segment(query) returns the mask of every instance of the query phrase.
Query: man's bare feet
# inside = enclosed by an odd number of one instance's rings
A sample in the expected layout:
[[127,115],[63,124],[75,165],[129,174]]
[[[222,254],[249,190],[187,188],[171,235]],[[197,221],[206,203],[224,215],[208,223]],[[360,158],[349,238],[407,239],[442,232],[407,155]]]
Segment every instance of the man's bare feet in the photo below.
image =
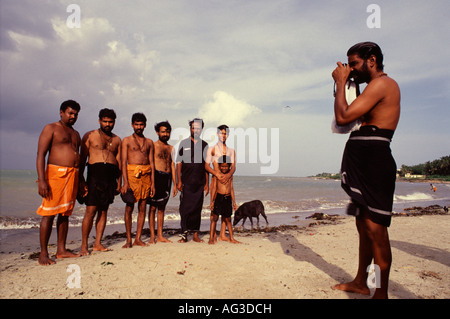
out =
[[219,236],[219,241],[223,241],[230,242],[231,241],[230,238],[229,238],[226,236]]
[[338,284],[332,287],[333,290],[340,290],[348,292],[357,293],[365,295],[370,295],[370,291],[367,285],[360,285],[352,281],[352,282],[345,283],[341,284]]
[[201,239],[199,237],[197,232],[195,232],[193,236],[193,241],[200,243],[201,243],[205,242]]
[[150,243],[151,245],[151,242],[147,243],[145,243],[140,240],[135,240],[133,245],[135,245],[143,247],[148,246]]
[[93,251],[97,251],[104,252],[110,251],[112,250],[105,247],[101,244],[94,244],[93,249]]
[[81,248],[80,252],[80,256],[89,256],[90,254],[89,250],[86,248]]
[[157,242],[160,243],[158,242],[167,243],[171,243],[173,242],[168,239],[164,237],[157,237]]
[[76,254],[68,250],[64,250],[66,251],[58,252],[56,253],[56,257],[57,259],[68,258],[74,258],[82,256],[80,254]]
[[56,263],[55,261],[49,258],[48,253],[45,253],[41,252],[38,260],[39,264],[44,266],[51,265]]
[[126,242],[125,245],[122,246],[122,248],[132,248],[133,244],[130,242]]

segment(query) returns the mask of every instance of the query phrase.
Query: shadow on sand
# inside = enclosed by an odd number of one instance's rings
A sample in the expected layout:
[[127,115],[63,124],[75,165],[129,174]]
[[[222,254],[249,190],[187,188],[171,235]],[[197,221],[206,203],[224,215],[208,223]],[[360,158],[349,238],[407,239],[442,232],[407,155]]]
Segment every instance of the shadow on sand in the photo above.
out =
[[[269,238],[272,242],[280,244],[280,249],[286,254],[292,257],[295,261],[308,262],[332,278],[337,283],[343,283],[353,280],[354,276],[348,273],[343,269],[337,265],[327,261],[315,251],[313,246],[310,247],[299,242],[295,236],[290,233],[292,233],[292,229],[288,232],[280,232],[278,231],[276,236],[270,236]],[[389,294],[398,298],[407,299],[417,299],[418,297],[400,284],[390,280],[390,285]],[[433,256],[438,261],[448,265],[450,257],[448,253],[442,255],[434,249],[430,249],[429,254]],[[408,243],[392,241],[391,245],[396,248],[404,250],[410,253],[414,254],[414,247],[408,246]],[[368,296],[352,293],[345,292],[349,298],[357,298],[366,299],[370,297]],[[302,228],[297,228],[294,232],[309,231],[310,226]],[[358,258],[358,251],[354,251],[354,255],[346,256],[348,258]],[[335,284],[330,282],[330,289]],[[328,226],[320,226],[324,227]]]

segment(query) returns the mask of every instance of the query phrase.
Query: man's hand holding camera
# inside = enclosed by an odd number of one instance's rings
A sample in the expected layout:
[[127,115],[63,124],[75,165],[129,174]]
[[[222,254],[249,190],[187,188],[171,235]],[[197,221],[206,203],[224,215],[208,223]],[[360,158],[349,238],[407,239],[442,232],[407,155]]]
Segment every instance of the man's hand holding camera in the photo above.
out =
[[342,64],[341,62],[337,62],[337,66],[335,70],[333,71],[332,76],[337,85],[344,85],[347,81],[350,76],[351,71],[352,71],[350,67],[347,63]]

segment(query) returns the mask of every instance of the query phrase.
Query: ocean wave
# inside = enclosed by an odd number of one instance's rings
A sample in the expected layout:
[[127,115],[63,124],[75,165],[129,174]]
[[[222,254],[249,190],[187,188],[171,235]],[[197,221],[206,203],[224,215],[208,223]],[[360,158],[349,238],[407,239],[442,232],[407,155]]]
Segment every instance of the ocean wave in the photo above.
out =
[[[264,205],[266,214],[272,214],[304,212],[311,212],[343,207],[346,205],[347,201],[332,202],[322,198],[311,199],[295,201],[284,201],[262,200]],[[0,230],[15,229],[25,229],[38,228],[41,220],[40,216],[26,217],[18,217],[0,216]],[[112,207],[108,213],[107,221],[107,225],[111,225],[124,224],[124,218],[122,209]],[[84,209],[81,208],[69,218],[70,227],[81,227],[84,216]],[[165,221],[180,221],[180,215],[177,208],[171,207],[165,211]],[[211,212],[208,204],[203,204],[201,215],[201,219],[209,219]],[[136,223],[138,214],[135,210],[132,215],[132,222]],[[244,201],[241,202],[237,201],[238,206],[242,205]],[[146,223],[148,223],[148,210],[146,216]],[[55,226],[55,221],[53,226]]]
[[40,221],[33,218],[22,218],[18,217],[0,216],[0,230],[15,229],[28,229],[35,228],[39,227]]
[[415,193],[404,195],[394,195],[394,201],[400,201],[398,200],[405,201],[420,201],[424,200],[425,201],[432,200],[434,199],[432,195],[424,193],[419,192],[415,192]]
[[[348,197],[331,199],[324,197],[301,199],[297,201],[267,200],[262,200],[266,214],[299,213],[309,213],[318,212],[336,209],[344,209],[347,205],[349,201]],[[17,229],[25,229],[38,228],[40,223],[40,216],[26,217],[18,217],[0,216],[0,230]],[[410,194],[394,196],[394,203],[399,204],[417,202],[421,201],[426,202],[436,200],[432,195],[421,192],[415,192]],[[107,225],[113,225],[124,224],[123,207],[111,207],[107,219]],[[79,207],[69,219],[70,227],[81,227],[84,216],[84,207]],[[164,219],[168,221],[176,222],[181,220],[177,206],[167,207]],[[202,208],[201,219],[209,219],[211,212],[209,208],[209,203],[205,202]],[[132,221],[136,224],[138,214],[136,210],[132,213]],[[148,224],[148,210],[147,210],[145,223]],[[245,201],[237,201],[238,206],[242,205]]]

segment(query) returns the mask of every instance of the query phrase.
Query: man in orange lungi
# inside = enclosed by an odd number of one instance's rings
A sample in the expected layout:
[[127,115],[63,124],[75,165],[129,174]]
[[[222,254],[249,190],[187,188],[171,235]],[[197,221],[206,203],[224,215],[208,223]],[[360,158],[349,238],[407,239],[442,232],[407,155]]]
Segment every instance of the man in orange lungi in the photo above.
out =
[[134,208],[134,203],[138,202],[138,214],[136,235],[134,245],[144,246],[148,245],[141,240],[142,232],[145,221],[147,198],[153,197],[155,192],[154,177],[154,144],[152,140],[145,137],[143,133],[146,126],[147,119],[143,113],[135,113],[132,117],[132,126],[134,133],[130,136],[124,138],[122,142],[122,169],[123,185],[121,191],[123,200],[126,204],[125,211],[125,224],[127,236],[127,240],[123,248],[131,248],[133,245],[131,237],[132,216],[132,212]]
[[[43,198],[42,204],[36,212],[43,217],[40,224],[40,240],[41,250],[39,258],[39,264],[44,265],[48,265],[56,263],[49,256],[47,246],[51,234],[54,217],[58,214],[57,223],[57,230],[58,234],[56,258],[78,257],[78,255],[66,250],[66,241],[68,230],[68,218],[72,213],[76,199],[78,187],[78,168],[80,159],[79,150],[81,141],[79,133],[72,127],[76,122],[80,109],[80,105],[71,99],[62,103],[60,107],[60,121],[48,124],[44,127],[39,138],[36,163],[38,176],[38,187],[39,193]],[[47,168],[45,166],[45,158],[48,152]]]

